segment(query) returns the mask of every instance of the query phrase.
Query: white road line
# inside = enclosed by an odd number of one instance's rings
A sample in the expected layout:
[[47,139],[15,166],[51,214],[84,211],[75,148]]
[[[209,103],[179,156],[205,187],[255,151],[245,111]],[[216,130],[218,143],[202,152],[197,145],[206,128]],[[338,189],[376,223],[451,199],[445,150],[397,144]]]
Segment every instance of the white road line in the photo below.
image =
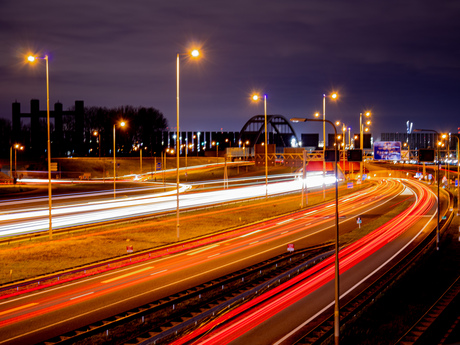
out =
[[219,246],[219,244],[215,244],[201,249],[199,249],[193,252],[186,254],[189,256],[191,256],[205,251]]
[[277,225],[280,225],[291,221],[294,219],[288,219],[284,221],[282,221],[277,223]]
[[91,292],[78,296],[71,298],[69,299],[72,300],[73,300],[83,297],[93,294],[95,292]]
[[158,271],[151,274],[149,275],[154,275],[168,271],[167,269],[163,269],[165,270]]
[[247,234],[240,236],[239,237],[239,238],[243,238],[251,235],[261,231],[262,230],[258,230],[251,232]]

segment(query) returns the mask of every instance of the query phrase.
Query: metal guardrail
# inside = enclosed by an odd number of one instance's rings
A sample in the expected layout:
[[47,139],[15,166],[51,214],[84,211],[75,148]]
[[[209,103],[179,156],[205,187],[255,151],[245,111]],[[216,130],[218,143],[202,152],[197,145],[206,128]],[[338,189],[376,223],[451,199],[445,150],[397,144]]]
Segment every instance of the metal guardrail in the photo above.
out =
[[[43,343],[48,345],[57,344],[100,344],[127,341],[143,344],[165,344],[180,335],[191,330],[220,312],[250,299],[296,275],[333,254],[333,250],[328,250],[331,246],[306,249],[293,254],[283,255],[239,271],[208,282],[191,289],[187,290],[140,307],[48,340]],[[282,275],[278,275],[278,270],[286,270]],[[314,251],[327,251],[318,255]],[[285,269],[295,264],[295,268]],[[194,315],[194,310],[199,312]],[[260,283],[261,279],[266,281]],[[309,259],[313,255],[317,256]],[[203,308],[207,310],[203,312]]]
[[[395,281],[404,275],[416,261],[422,257],[436,242],[435,230],[432,230],[421,242],[400,260],[384,273],[367,288],[358,295],[341,307],[340,314],[340,319],[341,331],[347,327],[354,321],[356,316],[363,312],[367,307],[373,303],[387,291]],[[319,345],[331,341],[334,334],[334,315],[326,315],[315,325],[300,339],[294,343],[299,344]],[[448,217],[440,222],[440,232],[443,233],[450,224],[453,218],[454,214],[449,205],[453,203],[453,195],[449,193]]]

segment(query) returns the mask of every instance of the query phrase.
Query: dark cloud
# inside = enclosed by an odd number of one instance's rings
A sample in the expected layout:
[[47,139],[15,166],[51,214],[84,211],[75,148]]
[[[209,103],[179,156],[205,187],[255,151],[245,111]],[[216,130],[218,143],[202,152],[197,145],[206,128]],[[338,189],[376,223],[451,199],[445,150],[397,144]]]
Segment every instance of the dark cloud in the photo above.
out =
[[[165,114],[171,126],[175,125],[175,61],[177,52],[186,52],[192,42],[203,45],[203,60],[196,62],[181,60],[181,127],[185,130],[219,130],[238,131],[250,117],[263,110],[261,105],[251,104],[248,99],[251,90],[257,89],[269,95],[268,112],[291,116],[308,116],[321,109],[322,93],[337,89],[342,93],[338,103],[327,103],[327,116],[357,127],[359,112],[370,107],[375,115],[373,131],[377,136],[384,131],[404,131],[406,119],[413,121],[415,126],[454,131],[459,125],[456,97],[459,92],[460,66],[459,25],[460,4],[456,1],[411,0],[407,1],[307,1],[289,0],[247,1],[239,0],[228,2],[211,0],[133,1],[108,0],[92,1],[30,1],[2,0],[0,20],[0,66],[1,80],[0,117],[11,118],[11,102],[17,100],[23,103],[22,110],[28,111],[30,98],[38,98],[45,104],[44,66],[25,66],[21,56],[30,50],[50,54],[50,80],[51,102],[62,101],[65,107],[71,107],[75,99],[83,99],[88,106],[94,105],[111,107],[126,104],[137,106],[153,106]],[[299,131],[308,132],[312,130],[297,126]]]

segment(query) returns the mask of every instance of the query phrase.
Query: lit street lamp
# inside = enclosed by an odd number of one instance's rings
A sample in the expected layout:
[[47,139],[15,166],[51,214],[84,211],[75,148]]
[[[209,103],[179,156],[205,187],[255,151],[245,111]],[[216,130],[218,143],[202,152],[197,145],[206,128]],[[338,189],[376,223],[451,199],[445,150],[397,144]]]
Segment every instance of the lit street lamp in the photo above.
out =
[[[267,96],[265,93],[264,98],[264,129],[265,137],[264,141],[265,153],[265,179],[266,195],[266,199],[268,196],[268,149],[267,128]],[[259,95],[253,95],[252,99],[256,102],[259,98]]]
[[[340,327],[340,315],[339,292],[339,224],[338,201],[338,173],[337,169],[338,159],[338,150],[336,144],[335,149],[335,207],[336,228],[335,245],[335,296],[334,319],[334,336],[336,345],[339,343]],[[335,125],[331,121],[327,120],[300,118],[293,118],[289,121],[296,122],[306,122],[308,121],[323,122],[323,125],[326,122],[332,125],[335,134],[334,138],[337,138],[337,131]]]
[[97,137],[98,139],[99,156],[100,159],[101,157],[101,138],[100,131],[96,130],[93,131],[93,136]]
[[[325,158],[326,150],[326,129],[325,123],[327,122],[325,117],[326,115],[325,111],[326,103],[326,97],[328,97],[326,94],[323,94],[323,121],[322,119],[323,125],[323,143],[324,141],[323,148],[323,201],[325,198],[325,183],[326,167],[326,163],[324,159]],[[337,93],[332,93],[329,97],[333,99],[337,99],[338,96]],[[315,116],[319,116],[318,112]]]
[[[17,150],[23,150],[24,148],[25,147],[17,143],[10,147],[10,176],[13,180],[14,182],[14,178],[17,177]],[[12,153],[14,147],[14,174],[13,172],[12,165],[13,167],[12,160]]]
[[[176,117],[176,180],[177,196],[176,217],[176,221],[177,241],[179,241],[180,235],[179,210],[179,185],[180,181],[179,174],[180,162],[179,164],[180,146],[180,134],[179,117],[180,101],[179,103],[180,77],[180,53],[177,53],[176,64],[176,108],[177,112]],[[195,50],[191,51],[190,55],[195,58],[200,55],[199,51],[195,49]]]
[[[114,200],[116,197],[116,124],[113,124],[113,164],[114,182]],[[120,127],[123,127],[127,124],[123,121],[122,121],[119,123]]]
[[[367,133],[368,129],[369,128],[364,128],[363,117],[363,113],[360,113],[360,149],[362,150],[363,154],[363,159],[360,163],[360,177],[362,180],[363,176],[363,171],[365,155],[364,156],[363,139],[363,132],[366,131]],[[366,112],[364,116],[368,117],[372,114],[370,112]],[[368,126],[370,123],[369,119],[366,123]]]
[[457,139],[457,216],[459,216],[459,211],[460,193],[460,162],[459,158],[460,148],[460,140],[458,136],[452,136]]
[[51,167],[50,132],[50,118],[49,95],[49,71],[48,54],[43,57],[39,58],[33,56],[29,56],[28,59],[29,62],[33,62],[37,59],[41,59],[45,60],[46,70],[46,81],[47,103],[47,148],[48,170],[48,188],[49,220],[49,235],[51,240],[52,238],[52,199],[51,176]]
[[216,146],[216,154],[217,164],[218,162],[218,152],[219,142],[217,142],[213,141],[211,144],[211,146]]

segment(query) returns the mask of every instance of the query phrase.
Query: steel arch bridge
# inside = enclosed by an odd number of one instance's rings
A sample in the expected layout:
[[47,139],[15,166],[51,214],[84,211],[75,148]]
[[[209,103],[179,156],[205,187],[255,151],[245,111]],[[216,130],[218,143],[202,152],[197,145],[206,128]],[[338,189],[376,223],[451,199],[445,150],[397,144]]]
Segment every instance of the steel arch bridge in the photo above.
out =
[[[278,146],[287,147],[291,147],[291,140],[294,138],[297,144],[299,142],[298,138],[293,128],[286,118],[281,115],[267,115],[267,124],[268,144],[275,144]],[[249,119],[240,131],[238,142],[244,142],[249,141],[251,145],[259,144],[265,141],[265,137],[264,135],[265,115],[257,115]]]

